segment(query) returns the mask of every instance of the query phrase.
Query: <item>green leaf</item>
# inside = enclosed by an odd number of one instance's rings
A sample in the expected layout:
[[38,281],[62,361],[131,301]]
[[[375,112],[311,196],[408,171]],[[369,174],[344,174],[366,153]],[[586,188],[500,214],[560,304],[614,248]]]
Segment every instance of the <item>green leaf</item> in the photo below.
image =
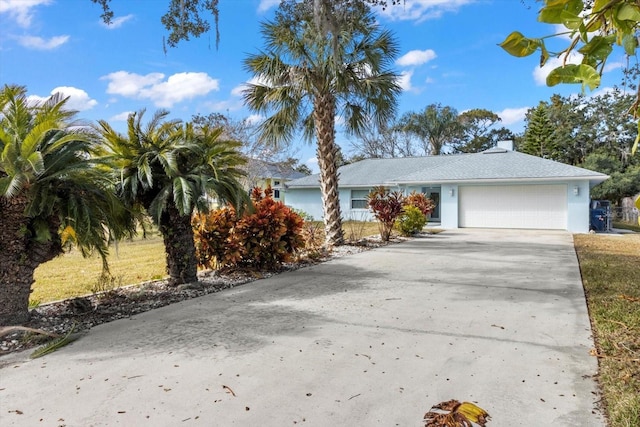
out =
[[593,13],[597,13],[601,11],[610,1],[611,0],[595,0],[594,4],[592,9]]
[[630,56],[634,55],[635,51],[638,46],[638,41],[635,35],[633,34],[627,34],[623,37],[622,41],[622,45],[624,48],[626,54]]
[[582,0],[548,0],[540,11],[538,17],[538,21],[541,22],[555,24],[564,24],[567,28],[576,29],[579,27],[578,19],[581,23],[583,19],[578,16],[582,11],[584,6]]
[[569,11],[563,10],[560,15],[561,23],[567,28],[573,30],[579,29],[581,25],[584,26],[583,22],[583,18]]
[[518,31],[513,31],[502,43],[498,44],[508,53],[513,56],[520,57],[528,56],[532,54],[540,47],[544,46],[543,42],[538,39],[530,39],[526,37]]
[[561,83],[570,84],[581,83],[584,89],[587,85],[592,91],[600,85],[600,76],[594,68],[585,64],[569,64],[562,67],[555,68],[547,77],[546,82],[548,86],[554,86]]
[[607,58],[612,51],[613,50],[612,45],[615,40],[615,36],[594,36],[589,42],[577,51],[596,60],[601,61]]
[[622,21],[636,21],[636,22],[640,21],[640,9],[636,6],[629,3],[623,3],[617,11],[616,18]]

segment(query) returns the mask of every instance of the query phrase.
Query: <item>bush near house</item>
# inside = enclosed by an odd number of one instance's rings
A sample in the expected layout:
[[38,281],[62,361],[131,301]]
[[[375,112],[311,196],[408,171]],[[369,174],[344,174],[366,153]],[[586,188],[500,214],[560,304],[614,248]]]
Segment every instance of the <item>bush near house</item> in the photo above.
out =
[[400,231],[405,236],[411,236],[421,231],[427,222],[427,216],[418,208],[409,204],[409,206],[404,206],[401,215],[396,221],[396,225]]
[[238,218],[233,207],[226,207],[207,214],[199,214],[194,217],[193,223],[195,235],[197,259],[201,266],[208,268],[215,268],[241,266],[262,269],[272,269],[283,263],[291,260],[296,251],[304,247],[302,232],[304,222],[302,218],[281,202],[274,201],[270,187],[263,192],[260,188],[252,189],[251,199],[254,207],[253,213]]
[[434,203],[422,193],[413,192],[405,197],[401,191],[390,191],[382,186],[374,188],[367,197],[369,207],[370,207],[379,223],[380,234],[383,241],[389,241],[393,228],[396,223],[403,235],[412,235],[420,231],[427,222],[427,216],[435,207]]
[[379,223],[379,229],[382,241],[389,241],[394,224],[403,211],[403,201],[404,197],[401,191],[390,191],[382,186],[379,186],[372,189],[372,191],[368,194],[367,199],[368,204]]

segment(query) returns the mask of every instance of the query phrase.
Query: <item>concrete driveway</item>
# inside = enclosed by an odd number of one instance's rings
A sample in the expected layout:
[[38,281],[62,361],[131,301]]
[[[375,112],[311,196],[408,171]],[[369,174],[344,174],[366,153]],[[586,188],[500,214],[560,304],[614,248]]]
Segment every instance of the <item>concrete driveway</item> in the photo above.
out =
[[28,353],[0,358],[0,424],[4,426],[288,426],[419,426],[432,404],[451,399],[473,401],[491,413],[491,426],[604,426],[595,404],[599,399],[594,378],[598,362],[588,354],[593,345],[581,281],[571,235],[566,232],[486,230],[456,230],[372,250],[167,307],[94,328],[86,337],[41,359],[27,360]]

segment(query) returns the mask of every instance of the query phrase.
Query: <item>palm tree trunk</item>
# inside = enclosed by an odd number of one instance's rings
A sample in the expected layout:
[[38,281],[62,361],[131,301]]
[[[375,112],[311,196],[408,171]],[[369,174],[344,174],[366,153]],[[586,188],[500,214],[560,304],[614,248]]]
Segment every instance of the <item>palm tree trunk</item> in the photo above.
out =
[[35,269],[42,263],[52,259],[62,252],[58,231],[59,222],[56,217],[52,218],[49,226],[52,237],[50,241],[37,243],[31,235],[32,231],[29,226],[29,220],[24,214],[28,201],[26,197],[18,195],[10,199],[0,196],[0,215],[2,222],[0,229],[0,325],[18,325],[23,324],[29,320],[29,297],[34,279]]
[[173,202],[169,202],[165,211],[160,218],[160,231],[163,237],[166,255],[167,269],[169,276],[169,284],[172,286],[188,283],[197,282],[197,263],[193,231],[190,215],[181,215],[179,211]]
[[338,175],[336,162],[338,150],[335,140],[335,100],[332,94],[317,94],[314,100],[314,108],[313,117],[317,140],[317,155],[320,172],[320,183],[324,214],[325,236],[325,245],[330,246],[340,245],[344,243],[344,234],[342,229],[341,214],[338,190]]

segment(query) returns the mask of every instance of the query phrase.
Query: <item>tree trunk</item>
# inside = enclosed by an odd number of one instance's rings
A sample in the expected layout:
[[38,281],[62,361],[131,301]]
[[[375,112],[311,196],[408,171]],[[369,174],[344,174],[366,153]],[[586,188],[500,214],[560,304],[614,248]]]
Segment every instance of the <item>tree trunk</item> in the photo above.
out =
[[167,271],[169,275],[169,284],[172,286],[187,283],[197,282],[197,263],[193,231],[190,215],[181,215],[179,211],[173,202],[169,202],[165,211],[160,218],[160,231],[163,237],[166,255],[167,267]]
[[34,239],[34,233],[30,226],[30,222],[24,213],[29,200],[24,194],[9,198],[0,197],[0,216],[2,223],[0,230],[0,325],[18,325],[23,324],[29,320],[29,297],[34,279],[34,271],[42,263],[54,258],[62,252],[58,231],[59,223],[57,217],[52,217],[49,225],[52,240],[38,244]]
[[317,94],[314,100],[314,109],[313,116],[317,142],[317,154],[320,172],[320,183],[324,214],[325,236],[325,245],[330,246],[340,245],[344,243],[344,234],[342,229],[341,216],[338,188],[338,176],[336,160],[338,148],[335,142],[335,101],[334,96],[326,94]]

